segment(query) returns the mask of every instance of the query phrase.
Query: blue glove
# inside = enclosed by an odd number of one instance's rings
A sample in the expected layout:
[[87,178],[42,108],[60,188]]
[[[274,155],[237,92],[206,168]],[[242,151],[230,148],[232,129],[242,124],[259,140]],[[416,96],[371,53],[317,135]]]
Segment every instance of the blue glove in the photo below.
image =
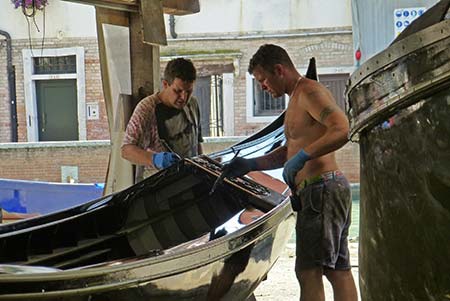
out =
[[223,177],[237,177],[242,176],[253,170],[257,169],[256,159],[247,159],[240,157],[236,157],[227,164],[223,167]]
[[306,162],[307,161],[311,159],[310,155],[307,153],[302,149],[300,151],[289,160],[285,163],[283,173],[283,178],[286,183],[291,189],[295,188],[295,178],[297,174],[304,166]]
[[158,169],[164,169],[179,161],[181,159],[177,154],[169,152],[160,152],[158,153],[154,153],[152,157],[153,161],[153,165]]

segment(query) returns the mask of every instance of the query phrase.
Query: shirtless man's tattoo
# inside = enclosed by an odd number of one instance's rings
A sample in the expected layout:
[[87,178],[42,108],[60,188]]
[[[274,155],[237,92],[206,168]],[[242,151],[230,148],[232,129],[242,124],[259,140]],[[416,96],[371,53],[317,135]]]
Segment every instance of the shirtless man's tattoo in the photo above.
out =
[[323,122],[335,109],[333,107],[329,106],[325,108],[324,108],[320,114],[320,122]]

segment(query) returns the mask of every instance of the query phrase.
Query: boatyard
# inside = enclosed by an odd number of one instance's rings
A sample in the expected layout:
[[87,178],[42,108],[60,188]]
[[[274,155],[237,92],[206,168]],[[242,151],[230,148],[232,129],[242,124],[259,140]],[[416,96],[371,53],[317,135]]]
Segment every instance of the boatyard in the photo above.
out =
[[0,7],[0,301],[171,301],[175,300],[238,301],[344,300],[349,301],[450,301],[450,9],[450,0],[333,0],[244,0],[6,0]]

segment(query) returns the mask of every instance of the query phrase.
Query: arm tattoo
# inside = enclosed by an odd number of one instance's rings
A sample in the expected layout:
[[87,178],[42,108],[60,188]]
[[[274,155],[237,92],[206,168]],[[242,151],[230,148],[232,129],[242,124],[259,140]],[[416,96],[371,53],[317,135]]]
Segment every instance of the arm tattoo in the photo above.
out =
[[324,122],[327,117],[333,112],[336,110],[333,107],[329,106],[326,107],[321,111],[320,116],[320,122]]

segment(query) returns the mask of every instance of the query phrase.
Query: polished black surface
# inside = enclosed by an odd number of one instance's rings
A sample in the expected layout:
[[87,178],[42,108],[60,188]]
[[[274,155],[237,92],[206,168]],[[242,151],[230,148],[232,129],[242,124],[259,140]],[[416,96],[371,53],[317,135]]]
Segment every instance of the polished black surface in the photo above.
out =
[[207,157],[187,159],[123,191],[62,212],[10,224],[0,226],[0,300],[239,300],[246,300],[266,275],[282,251],[293,230],[295,218],[286,195],[286,185],[276,178],[281,178],[281,171],[276,171],[270,176],[252,178],[248,177],[227,179],[217,187],[213,196],[208,193],[221,171],[222,164],[228,162],[238,149],[240,156],[251,157],[263,154],[285,142],[282,127],[270,125],[264,134]]
[[[282,252],[294,229],[295,217],[288,197],[289,189],[282,180],[282,169],[263,172],[253,172],[245,177],[226,179],[216,186],[214,193],[210,194],[212,186],[221,173],[223,165],[237,155],[250,158],[268,153],[286,142],[283,126],[284,112],[275,121],[238,144],[213,154],[184,160],[125,190],[68,210],[19,222],[0,226],[0,300],[110,301],[171,300],[255,300],[253,292],[267,274]],[[311,58],[306,77],[317,80],[315,61]]]

